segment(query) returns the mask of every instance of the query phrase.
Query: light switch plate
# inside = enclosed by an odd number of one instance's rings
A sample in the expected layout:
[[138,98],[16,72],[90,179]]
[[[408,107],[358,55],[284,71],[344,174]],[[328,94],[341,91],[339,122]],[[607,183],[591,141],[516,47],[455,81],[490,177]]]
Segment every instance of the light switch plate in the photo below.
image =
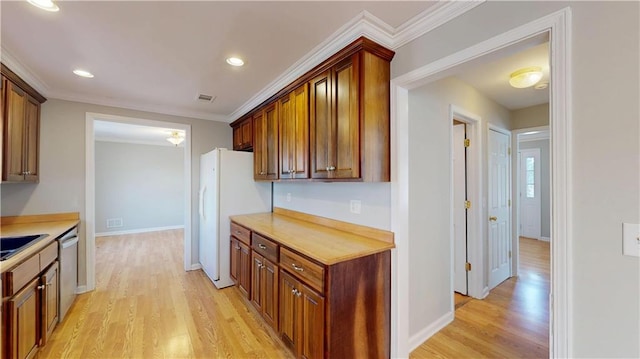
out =
[[626,255],[640,257],[640,224],[623,223],[623,255]]
[[359,200],[351,200],[350,203],[350,212],[356,214],[360,214],[361,212],[361,201]]

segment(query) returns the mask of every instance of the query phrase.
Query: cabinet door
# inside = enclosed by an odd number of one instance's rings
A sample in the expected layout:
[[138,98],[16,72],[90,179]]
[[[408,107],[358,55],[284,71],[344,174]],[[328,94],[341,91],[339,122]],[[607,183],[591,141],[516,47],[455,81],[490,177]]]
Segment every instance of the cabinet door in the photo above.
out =
[[279,319],[280,336],[286,346],[293,350],[297,357],[296,345],[297,343],[299,325],[295,324],[298,316],[297,312],[296,299],[296,286],[298,282],[291,275],[280,269],[279,311]]
[[238,242],[239,248],[240,246],[239,260],[238,286],[241,292],[245,297],[250,298],[251,269],[251,259],[250,248],[243,243]]
[[298,343],[301,353],[300,357],[305,358],[324,358],[324,325],[325,321],[324,310],[324,298],[316,292],[304,285],[298,290],[303,294],[296,299],[300,300],[301,312],[300,323],[302,335]]
[[233,281],[238,284],[239,267],[240,255],[240,248],[238,240],[231,236],[230,243],[231,241],[230,266],[230,275]]
[[263,268],[262,272],[263,276],[262,280],[264,297],[263,303],[263,316],[266,322],[273,327],[276,332],[278,331],[278,301],[279,295],[278,266],[265,259],[263,262]]
[[38,181],[39,163],[38,157],[39,155],[39,140],[40,110],[40,106],[39,102],[27,94],[25,106],[25,140],[26,140],[24,157],[25,165],[25,172],[24,180],[27,181],[34,182]]
[[263,267],[264,258],[257,253],[253,252],[251,256],[252,260],[251,271],[251,301],[255,308],[261,313],[263,309],[264,296]]
[[38,293],[38,285],[41,278],[36,278],[6,303],[8,303],[7,316],[9,332],[7,335],[9,345],[7,353],[8,358],[16,359],[33,358],[37,352],[40,336],[38,332],[39,324],[39,319],[38,315],[39,311],[40,301]]
[[243,122],[241,126],[242,140],[242,147],[245,149],[249,149],[253,147],[253,125],[252,127],[253,122],[251,118],[249,118]]
[[328,167],[335,168],[330,171],[329,178],[360,178],[360,120],[359,97],[359,55],[356,54],[335,66],[334,80],[332,88],[334,95],[332,103],[334,107],[334,117],[331,124],[332,142],[330,149],[336,152],[330,153],[331,162]]
[[59,314],[59,275],[58,277],[59,269],[58,262],[56,261],[51,265],[47,271],[41,278],[41,282],[45,286],[42,290],[41,321],[42,319],[41,336],[40,346],[44,346],[58,322]]
[[6,110],[7,116],[4,140],[3,159],[4,165],[3,180],[10,181],[22,181],[24,178],[24,165],[25,139],[24,133],[25,131],[25,104],[27,100],[27,94],[17,86],[8,81],[6,83],[6,99],[7,97]]
[[241,125],[239,125],[233,128],[233,150],[241,150],[243,144],[242,129]]
[[281,100],[280,115],[280,179],[293,178],[309,178],[309,123],[308,86],[305,84],[290,93],[287,97]]
[[279,167],[278,164],[278,116],[277,101],[265,107],[260,113],[255,115],[253,121],[254,125],[254,179],[259,180],[277,180]]
[[332,154],[331,123],[332,119],[331,112],[331,71],[329,70],[311,80],[309,84],[310,91],[309,100],[310,140],[311,174],[311,178],[329,178],[328,172],[330,160]]

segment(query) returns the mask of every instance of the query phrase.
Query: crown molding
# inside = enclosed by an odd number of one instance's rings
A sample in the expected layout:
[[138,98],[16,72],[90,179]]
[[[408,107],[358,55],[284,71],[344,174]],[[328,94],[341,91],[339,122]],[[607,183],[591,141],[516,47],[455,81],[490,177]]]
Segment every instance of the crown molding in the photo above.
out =
[[36,73],[27,66],[18,60],[15,56],[2,45],[0,43],[0,61],[12,71],[37,91],[45,97],[49,97],[50,93],[50,88],[41,78],[36,75]]
[[142,104],[136,101],[121,99],[106,99],[93,96],[86,96],[73,93],[59,92],[50,94],[49,98],[54,99],[84,103],[96,105],[114,107],[160,114],[213,121],[221,122],[225,122],[226,116],[206,112],[181,109],[175,107],[152,104]]
[[408,43],[472,9],[486,1],[484,0],[472,0],[470,1],[440,1],[435,4],[413,18],[402,24],[395,30],[393,42],[391,49],[394,50]]

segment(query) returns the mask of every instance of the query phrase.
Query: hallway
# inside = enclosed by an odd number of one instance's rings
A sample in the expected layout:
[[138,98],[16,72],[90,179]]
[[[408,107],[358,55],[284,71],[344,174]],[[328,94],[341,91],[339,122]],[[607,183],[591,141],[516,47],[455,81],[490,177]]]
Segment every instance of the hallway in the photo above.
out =
[[493,289],[483,301],[456,294],[456,308],[454,321],[417,348],[410,354],[412,358],[549,358],[549,311],[550,243],[522,237],[520,237],[520,276],[510,278]]

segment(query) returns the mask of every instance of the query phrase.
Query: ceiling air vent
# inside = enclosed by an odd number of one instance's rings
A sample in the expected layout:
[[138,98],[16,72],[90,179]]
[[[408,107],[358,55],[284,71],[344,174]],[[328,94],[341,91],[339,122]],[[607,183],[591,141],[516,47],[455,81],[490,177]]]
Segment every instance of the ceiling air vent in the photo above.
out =
[[210,102],[214,102],[212,101],[217,97],[213,96],[204,94],[199,94],[197,99],[200,101]]

